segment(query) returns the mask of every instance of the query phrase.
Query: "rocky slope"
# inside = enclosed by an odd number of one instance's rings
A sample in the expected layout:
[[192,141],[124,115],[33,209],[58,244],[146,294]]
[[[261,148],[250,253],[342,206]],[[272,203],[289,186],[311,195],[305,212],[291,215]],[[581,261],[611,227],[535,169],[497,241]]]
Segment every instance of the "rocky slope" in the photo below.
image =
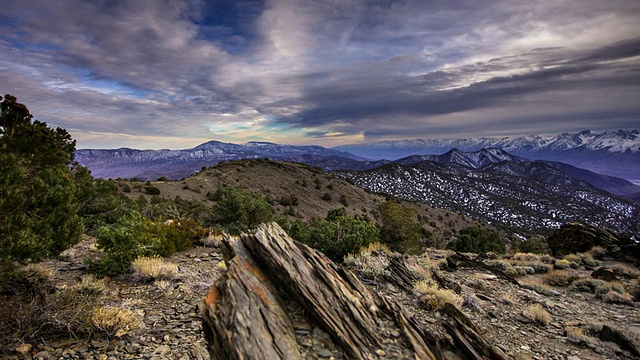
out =
[[337,171],[333,173],[372,191],[389,194],[407,199],[416,200],[491,222],[495,221],[512,226],[529,229],[556,228],[565,222],[576,220],[633,234],[639,234],[640,203],[611,195],[576,177],[570,176],[555,165],[542,161],[532,161],[510,155],[499,149],[485,149],[476,152],[466,153],[454,150],[440,156],[412,156],[382,167],[365,171]]
[[[638,359],[638,337],[640,333],[640,319],[637,302],[607,300],[588,292],[579,292],[567,284],[545,285],[549,280],[570,277],[572,281],[592,279],[593,266],[578,262],[575,267],[543,274],[535,273],[508,278],[493,268],[476,264],[496,264],[501,261],[516,267],[543,261],[538,255],[520,255],[494,260],[484,258],[456,257],[450,252],[431,250],[418,257],[404,257],[378,249],[368,249],[346,263],[346,268],[318,259],[347,278],[353,273],[365,288],[352,296],[366,298],[365,292],[375,293],[384,302],[398,304],[413,328],[439,339],[444,359],[467,359],[463,344],[455,343],[446,325],[465,317],[489,345],[512,359]],[[106,338],[98,334],[93,337],[55,337],[26,342],[8,335],[3,341],[2,358],[71,359],[208,359],[208,346],[203,333],[198,305],[206,295],[211,284],[233,275],[234,258],[220,241],[206,242],[211,246],[200,246],[183,253],[176,254],[165,260],[178,265],[177,273],[171,279],[144,281],[131,275],[110,279],[100,287],[94,282],[92,288],[86,278],[86,270],[82,265],[83,258],[97,256],[93,239],[88,239],[66,252],[62,259],[46,261],[31,279],[55,285],[54,293],[77,286],[94,291],[89,294],[113,307],[131,309],[142,320],[141,326],[120,337]],[[312,316],[309,308],[313,303],[294,303],[290,292],[276,292],[278,303],[290,318],[294,341],[287,345],[307,359],[347,359],[355,356],[343,342],[337,341],[333,329]],[[413,357],[417,345],[409,345],[404,330],[393,327],[396,320],[380,317],[375,326],[381,327],[379,336],[386,338],[383,348],[372,356],[383,358]],[[462,312],[462,316],[450,307],[444,307],[411,283],[403,283],[396,270],[404,266],[403,274],[433,283],[458,295],[450,298]],[[629,265],[623,265],[606,259],[598,265],[608,269],[625,269],[625,276],[618,275],[617,282],[608,284],[631,291],[638,286],[638,270]],[[19,303],[4,296],[0,300],[4,313],[1,321],[9,321],[20,312]],[[258,283],[277,285],[285,279],[275,272],[264,272],[257,279]],[[548,316],[537,320],[529,311],[534,307],[545,311]],[[279,332],[272,328],[272,339],[278,339]],[[252,249],[252,256],[262,256],[257,249]],[[444,270],[438,270],[446,263],[451,264]],[[205,302],[212,305],[210,293]],[[229,266],[220,266],[222,259]]]

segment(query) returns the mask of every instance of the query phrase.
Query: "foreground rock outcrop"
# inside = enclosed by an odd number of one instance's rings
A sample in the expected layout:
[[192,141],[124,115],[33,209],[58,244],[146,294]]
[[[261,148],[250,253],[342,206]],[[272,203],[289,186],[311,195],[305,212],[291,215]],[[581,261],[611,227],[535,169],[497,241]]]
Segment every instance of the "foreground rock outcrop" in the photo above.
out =
[[[485,341],[460,311],[447,314],[453,319],[446,327],[460,350],[454,350],[448,343],[426,331],[394,300],[369,291],[349,270],[335,264],[319,252],[292,240],[277,224],[261,225],[254,235],[244,235],[240,238],[228,238],[226,242],[231,258],[228,262],[228,271],[213,285],[201,304],[205,336],[208,342],[212,359],[244,359],[257,358],[280,359],[300,359],[305,357],[304,340],[299,329],[317,327],[328,334],[324,346],[340,357],[345,356],[356,359],[399,358],[410,359],[445,359],[468,356],[479,359],[506,358],[502,352]],[[300,313],[295,308],[302,308],[304,316],[297,318],[290,314]]]

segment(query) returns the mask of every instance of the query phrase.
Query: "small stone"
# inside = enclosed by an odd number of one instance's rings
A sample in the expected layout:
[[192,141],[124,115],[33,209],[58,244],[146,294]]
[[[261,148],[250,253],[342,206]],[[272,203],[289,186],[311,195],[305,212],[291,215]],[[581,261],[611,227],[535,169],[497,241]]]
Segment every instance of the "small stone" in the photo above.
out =
[[526,345],[522,345],[521,347],[520,345],[520,349],[528,351],[530,350],[530,347]]
[[566,360],[581,360],[578,356],[572,355],[568,356],[567,356]]
[[171,349],[168,345],[161,345],[156,348],[154,352],[155,354],[164,355],[172,350]]
[[318,352],[319,357],[320,356],[326,358],[330,358],[332,355],[331,351],[330,351],[327,349],[323,349]]
[[30,344],[22,344],[15,349],[19,354],[24,355],[28,354],[31,350],[32,349],[32,345]]
[[375,349],[375,353],[380,356],[385,356],[386,354],[386,352],[385,351],[381,349],[377,349],[376,351]]
[[39,351],[34,357],[34,359],[49,359],[51,358],[51,354],[47,351]]

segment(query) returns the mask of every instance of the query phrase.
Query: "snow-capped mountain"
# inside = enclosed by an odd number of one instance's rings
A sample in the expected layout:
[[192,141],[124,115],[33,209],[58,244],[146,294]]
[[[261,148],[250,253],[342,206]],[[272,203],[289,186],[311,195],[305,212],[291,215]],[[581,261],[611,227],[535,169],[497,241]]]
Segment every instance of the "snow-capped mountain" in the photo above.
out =
[[461,151],[475,151],[486,148],[500,148],[512,154],[531,159],[550,160],[559,161],[596,172],[640,182],[640,130],[620,130],[597,133],[587,130],[574,134],[565,133],[557,135],[536,135],[516,137],[489,138],[449,139],[424,139],[374,142],[370,144],[359,144],[338,146],[333,149],[350,152],[355,155],[371,159],[396,159],[417,154],[443,154],[455,148]]
[[636,233],[640,232],[640,202],[617,197],[593,184],[622,186],[618,189],[640,195],[638,187],[624,180],[597,174],[564,164],[545,161],[533,161],[511,155],[499,149],[487,149],[474,152],[451,151],[441,156],[411,156],[381,167],[364,171],[334,171],[338,176],[346,178],[367,189],[408,199],[426,202],[433,206],[453,210],[476,218],[528,229],[555,228],[568,221],[580,221],[625,232]]

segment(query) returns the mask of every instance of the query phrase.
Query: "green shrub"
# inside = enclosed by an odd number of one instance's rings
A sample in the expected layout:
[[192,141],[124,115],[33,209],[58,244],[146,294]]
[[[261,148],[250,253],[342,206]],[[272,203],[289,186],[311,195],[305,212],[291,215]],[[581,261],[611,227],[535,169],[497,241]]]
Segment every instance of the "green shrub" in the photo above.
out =
[[321,198],[323,200],[328,202],[332,200],[332,198],[331,194],[327,193],[324,193]]
[[146,186],[145,187],[145,193],[151,195],[158,195],[160,194],[160,190],[154,186],[148,185]]
[[500,254],[504,254],[506,251],[505,243],[501,240],[498,233],[490,229],[477,227],[469,227],[460,230],[460,234],[456,240],[448,244],[448,248],[456,251],[465,252],[479,253],[494,252]]
[[[602,280],[586,278],[587,279],[579,279],[574,281],[569,288],[570,291],[577,292],[586,292],[595,294],[598,289],[606,287],[605,282]],[[598,291],[601,292],[602,290]]]
[[255,227],[261,223],[265,223],[271,221],[274,215],[274,210],[270,202],[265,198],[259,195],[237,188],[226,187],[218,190],[214,197],[218,199],[216,203],[213,207],[212,212],[204,224],[210,226],[220,226],[230,233],[235,234],[242,232]]
[[113,225],[109,226],[103,226],[97,230],[97,247],[105,252],[101,259],[89,262],[90,270],[93,273],[99,278],[120,274],[126,270],[134,259],[143,254],[143,245],[153,243],[147,231],[147,225],[146,221],[139,212],[134,210],[124,215]]
[[290,235],[297,240],[323,252],[326,256],[336,262],[342,262],[343,258],[350,253],[357,253],[363,247],[380,240],[380,234],[378,229],[374,224],[358,218],[347,215],[345,209],[335,209],[329,211],[326,219],[316,219],[307,225],[298,220],[291,225],[288,229]]

